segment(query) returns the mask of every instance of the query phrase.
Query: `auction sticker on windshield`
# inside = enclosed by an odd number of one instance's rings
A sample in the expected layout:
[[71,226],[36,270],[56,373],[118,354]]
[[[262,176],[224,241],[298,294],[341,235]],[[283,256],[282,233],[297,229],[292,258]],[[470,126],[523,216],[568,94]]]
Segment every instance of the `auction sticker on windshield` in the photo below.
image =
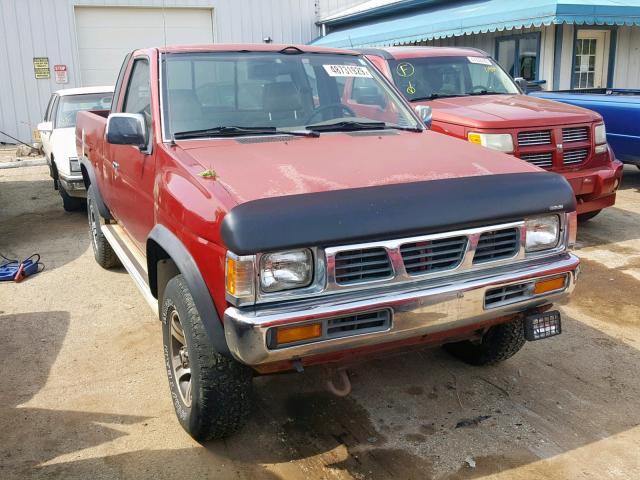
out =
[[367,67],[352,65],[323,65],[323,67],[329,76],[334,77],[352,77],[369,78],[373,78]]
[[470,63],[485,65],[492,65],[491,61],[487,58],[481,57],[467,57]]

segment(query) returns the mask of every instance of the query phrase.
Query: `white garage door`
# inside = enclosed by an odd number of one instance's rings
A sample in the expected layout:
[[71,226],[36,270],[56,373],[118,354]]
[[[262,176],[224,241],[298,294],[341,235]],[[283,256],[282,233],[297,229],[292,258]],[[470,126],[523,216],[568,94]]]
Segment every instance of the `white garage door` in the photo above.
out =
[[167,44],[194,44],[213,43],[212,9],[179,8],[166,8],[164,17],[162,8],[100,7],[75,7],[75,13],[82,86],[109,85],[115,84],[118,72],[126,53],[139,48],[161,46],[165,44],[165,27]]

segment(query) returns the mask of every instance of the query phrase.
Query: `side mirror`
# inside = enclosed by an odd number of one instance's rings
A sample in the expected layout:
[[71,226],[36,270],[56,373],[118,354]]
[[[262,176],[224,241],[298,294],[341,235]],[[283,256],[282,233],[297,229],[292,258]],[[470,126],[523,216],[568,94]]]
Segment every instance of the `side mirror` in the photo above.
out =
[[146,125],[144,116],[140,114],[120,113],[110,114],[107,119],[106,134],[106,141],[111,144],[120,145],[130,145],[135,146],[141,149],[145,148],[147,144]]
[[426,127],[430,129],[432,125],[432,107],[423,105],[419,105],[414,108],[422,120]]
[[38,130],[42,133],[51,133],[53,129],[53,123],[51,122],[42,122],[37,125],[37,130]]
[[528,89],[528,84],[527,80],[521,77],[518,77],[514,79],[514,81],[519,88],[520,88],[521,92],[526,94],[526,93]]
[[353,96],[353,100],[357,103],[362,105],[375,106],[379,106],[380,108],[384,108],[386,102],[384,97],[382,93],[375,87],[362,87],[354,89]]

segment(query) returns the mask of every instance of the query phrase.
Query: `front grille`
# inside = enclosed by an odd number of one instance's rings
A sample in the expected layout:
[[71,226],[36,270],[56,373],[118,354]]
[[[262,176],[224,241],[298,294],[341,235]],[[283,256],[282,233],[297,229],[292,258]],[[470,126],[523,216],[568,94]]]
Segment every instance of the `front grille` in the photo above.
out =
[[563,138],[563,143],[577,142],[589,140],[589,127],[578,127],[576,128],[565,128],[562,130]]
[[467,241],[467,236],[460,236],[448,238],[403,244],[400,249],[407,274],[416,275],[429,273],[456,268],[462,261],[466,249]]
[[326,321],[326,337],[331,338],[338,338],[353,335],[385,330],[389,328],[391,321],[391,316],[389,310],[384,310],[375,312],[359,314],[345,317],[330,319]]
[[393,273],[392,267],[387,253],[385,249],[380,247],[366,249],[342,251],[335,255],[335,280],[337,284],[345,285],[391,277]]
[[552,167],[553,161],[553,154],[550,152],[545,152],[543,153],[539,153],[525,154],[521,155],[521,159],[539,167],[546,168]]
[[518,133],[518,142],[519,146],[531,146],[544,145],[551,144],[551,130],[545,130],[543,131],[527,131]]
[[517,228],[511,228],[500,230],[485,232],[480,236],[473,261],[473,264],[477,264],[502,259],[509,258],[515,255],[518,251],[518,245],[519,237]]
[[532,290],[531,292],[532,283],[526,283],[524,284],[520,284],[510,285],[488,290],[485,295],[485,308],[490,308],[499,306],[507,303],[511,303],[526,299],[532,296]]
[[568,150],[564,152],[564,156],[563,163],[566,165],[573,165],[581,163],[586,159],[589,153],[589,149],[579,149],[577,150]]

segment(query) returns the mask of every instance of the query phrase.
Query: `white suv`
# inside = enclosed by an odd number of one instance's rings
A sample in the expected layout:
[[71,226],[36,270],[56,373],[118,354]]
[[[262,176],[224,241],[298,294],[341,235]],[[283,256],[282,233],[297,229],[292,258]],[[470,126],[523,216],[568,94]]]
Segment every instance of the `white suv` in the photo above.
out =
[[53,93],[49,101],[46,111],[44,121],[38,125],[43,148],[54,184],[54,188],[59,191],[63,201],[63,206],[66,211],[74,211],[80,209],[86,199],[86,192],[82,178],[80,166],[76,151],[75,131],[76,115],[79,111],[90,110],[110,110],[114,87],[108,86],[101,86],[60,90]]

